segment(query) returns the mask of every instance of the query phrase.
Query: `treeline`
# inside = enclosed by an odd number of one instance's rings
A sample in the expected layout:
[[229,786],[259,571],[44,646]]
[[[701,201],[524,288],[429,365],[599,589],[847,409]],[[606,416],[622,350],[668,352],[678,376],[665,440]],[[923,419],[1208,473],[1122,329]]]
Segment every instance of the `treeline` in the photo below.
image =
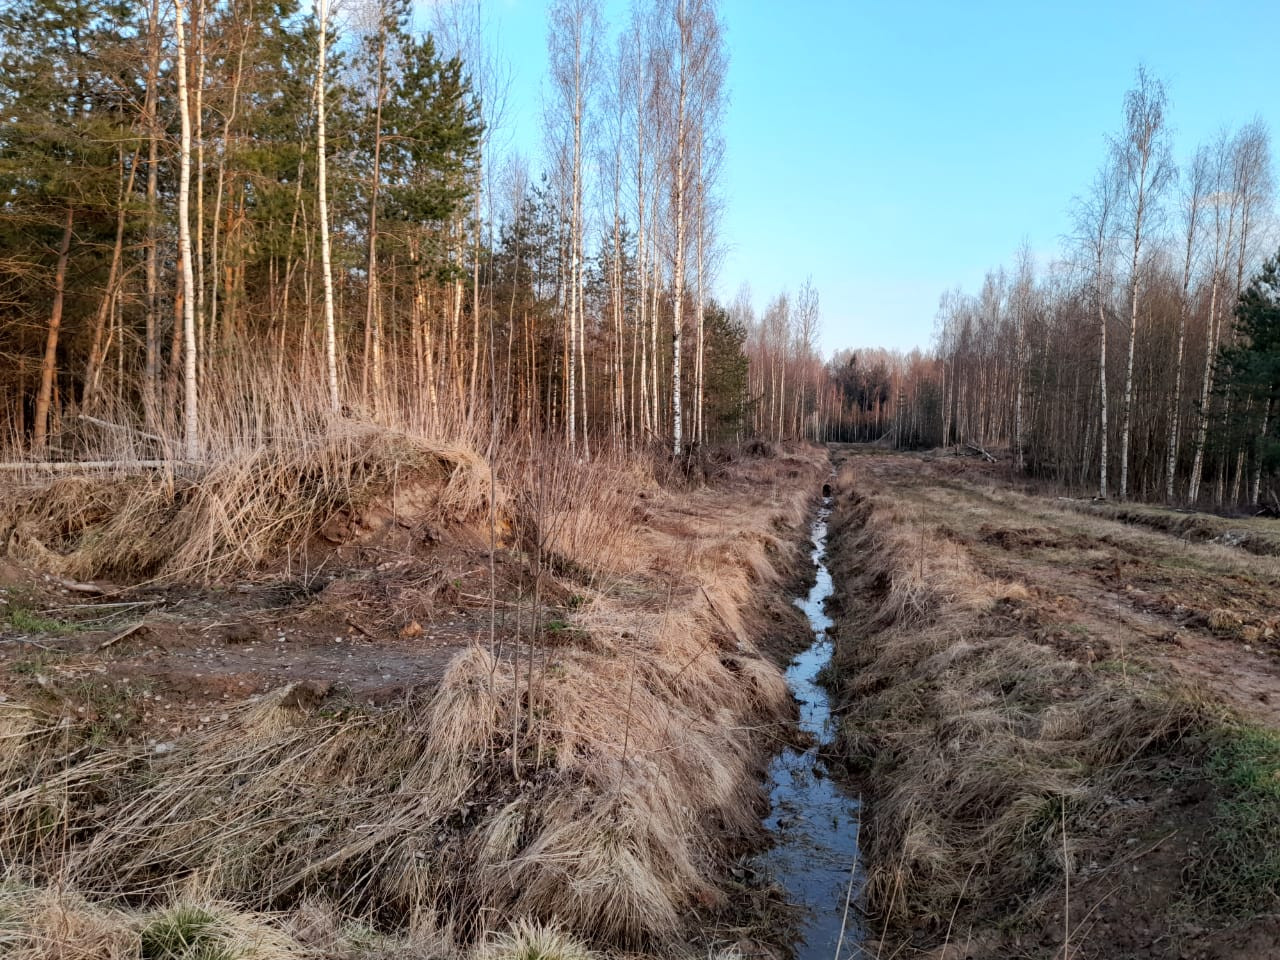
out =
[[1124,122],[1107,144],[1107,156],[1087,191],[1073,203],[1075,230],[1058,261],[1040,266],[1024,247],[1012,268],[992,270],[978,292],[951,291],[942,297],[933,359],[921,359],[887,390],[886,403],[907,395],[906,424],[927,412],[916,442],[1006,447],[1019,467],[1066,487],[1098,494],[1235,508],[1272,500],[1280,450],[1277,397],[1280,392],[1280,355],[1277,351],[1274,274],[1259,273],[1277,241],[1274,182],[1268,133],[1259,120],[1219,135],[1176,165],[1165,90],[1159,81],[1140,70],[1136,85],[1124,98]]
[[927,448],[939,445],[943,439],[941,366],[931,354],[916,349],[907,354],[882,349],[846,350],[836,352],[823,369],[825,409],[816,437],[823,441],[885,443],[898,448]]
[[517,429],[549,433],[586,452],[602,443],[685,445],[747,434],[798,435],[815,409],[817,294],[808,288],[793,317],[785,297],[757,321],[748,299],[729,309],[709,294],[720,247],[717,225],[727,54],[715,0],[638,2],[620,30],[608,29],[594,0],[556,0],[547,21],[550,81],[539,175],[526,158],[494,154],[508,93],[475,4],[433,4],[431,31],[418,29],[409,0],[373,0],[331,16],[327,0],[303,7],[295,0],[154,0],[135,6],[108,0],[14,0],[0,16],[0,427],[10,456],[79,457],[126,434],[135,450],[197,458],[212,453],[227,433],[273,436],[327,410],[440,435],[487,436]]

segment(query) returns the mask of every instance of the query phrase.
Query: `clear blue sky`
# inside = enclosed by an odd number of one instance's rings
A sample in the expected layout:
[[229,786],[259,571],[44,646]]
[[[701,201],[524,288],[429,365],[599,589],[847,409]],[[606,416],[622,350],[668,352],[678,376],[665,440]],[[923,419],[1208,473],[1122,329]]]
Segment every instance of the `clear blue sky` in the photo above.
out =
[[[845,346],[927,347],[940,293],[958,284],[974,291],[988,267],[1009,263],[1024,236],[1042,259],[1053,255],[1069,225],[1068,207],[1105,156],[1104,137],[1120,125],[1122,99],[1141,61],[1168,84],[1176,156],[1180,161],[1224,124],[1235,126],[1261,115],[1274,135],[1280,134],[1280,84],[1276,0],[1250,3],[1200,2],[870,2],[866,0],[721,0],[730,56],[722,241],[726,248],[716,287],[726,299],[749,280],[758,308],[779,289],[795,290],[810,274],[821,296],[824,352]],[[486,13],[493,39],[512,73],[505,137],[537,162],[546,60],[546,8],[544,0],[491,0]],[[628,4],[611,0],[610,48]]]

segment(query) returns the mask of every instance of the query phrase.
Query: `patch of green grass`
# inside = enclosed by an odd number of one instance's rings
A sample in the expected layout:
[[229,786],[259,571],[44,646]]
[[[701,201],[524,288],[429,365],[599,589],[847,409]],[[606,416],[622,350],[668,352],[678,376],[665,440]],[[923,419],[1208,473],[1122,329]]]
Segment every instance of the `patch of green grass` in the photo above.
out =
[[1100,660],[1093,664],[1093,669],[1098,672],[1111,674],[1122,675],[1132,672],[1135,668],[1132,662],[1111,658]]
[[15,606],[7,613],[6,620],[11,628],[21,633],[50,634],[64,634],[77,632],[80,628],[78,624],[49,617],[23,606]]
[[165,912],[151,920],[141,932],[140,960],[235,960],[235,954],[226,944],[220,932],[218,918],[208,911],[198,907],[178,906]]
[[589,638],[589,633],[575,626],[566,619],[553,618],[546,621],[543,625],[544,632],[551,637],[561,642],[583,641]]
[[90,738],[96,743],[109,742],[120,739],[133,731],[143,718],[145,695],[151,691],[151,685],[145,682],[127,685],[107,679],[93,678],[84,678],[74,682],[69,691],[73,699],[88,708],[96,718],[90,726]]
[[1221,915],[1243,916],[1280,908],[1280,733],[1255,727],[1243,727],[1223,732],[1211,749],[1205,769],[1219,796],[1211,832],[1205,840],[1202,858],[1192,868],[1188,878],[1189,894],[1196,907]]

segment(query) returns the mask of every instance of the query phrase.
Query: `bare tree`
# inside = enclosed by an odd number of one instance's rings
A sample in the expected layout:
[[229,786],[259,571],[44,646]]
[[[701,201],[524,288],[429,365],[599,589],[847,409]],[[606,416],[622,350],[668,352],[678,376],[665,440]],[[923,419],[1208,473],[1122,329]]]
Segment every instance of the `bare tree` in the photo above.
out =
[[68,203],[64,218],[64,224],[59,245],[54,278],[54,286],[39,385],[34,413],[33,434],[33,449],[36,455],[43,457],[46,451],[48,422],[56,370],[56,359],[64,305],[67,266],[73,233],[74,208]]
[[1212,161],[1212,201],[1210,205],[1211,247],[1208,267],[1210,290],[1204,360],[1198,409],[1193,461],[1188,486],[1187,501],[1191,504],[1198,502],[1203,471],[1211,402],[1215,377],[1215,362],[1221,334],[1220,302],[1226,267],[1234,245],[1239,209],[1239,198],[1231,183],[1231,145],[1224,131],[1214,145]]
[[1183,382],[1182,369],[1184,360],[1187,324],[1191,306],[1191,285],[1199,239],[1198,234],[1210,179],[1210,160],[1208,150],[1202,146],[1196,152],[1187,175],[1183,190],[1182,217],[1184,229],[1183,268],[1180,294],[1176,357],[1174,368],[1174,387],[1169,406],[1168,447],[1165,476],[1165,500],[1172,503],[1175,496],[1175,481],[1180,439],[1180,422]]
[[161,51],[160,0],[151,0],[148,10],[147,78],[144,99],[144,115],[148,138],[146,206],[145,302],[146,306],[145,333],[145,358],[143,396],[144,416],[149,426],[156,413],[157,389],[160,368],[159,297],[159,234],[160,224],[158,198],[159,148],[161,133],[157,108]]
[[1015,328],[1014,367],[1014,451],[1015,465],[1018,470],[1025,469],[1024,393],[1026,377],[1026,347],[1027,331],[1036,307],[1035,262],[1028,240],[1024,240],[1018,252],[1016,271],[1010,298],[1011,318]]
[[1092,260],[1091,286],[1099,333],[1099,434],[1100,456],[1098,495],[1105,500],[1108,494],[1108,393],[1107,370],[1107,306],[1112,282],[1110,262],[1112,255],[1113,232],[1118,198],[1117,185],[1109,167],[1104,167],[1096,175],[1088,197],[1077,204],[1076,217],[1078,233]]
[[[568,347],[566,387],[566,438],[571,447],[577,445],[579,412],[577,404],[580,389],[585,394],[586,371],[583,296],[584,221],[583,200],[583,152],[595,74],[595,48],[599,25],[599,14],[595,0],[559,0],[550,12],[549,47],[553,80],[559,100],[556,136],[563,138],[559,146],[566,153],[568,186],[566,209],[569,225],[565,325]],[[581,411],[583,444],[589,452],[585,403]]]
[[795,379],[799,393],[798,406],[801,411],[805,409],[807,391],[812,387],[815,400],[817,393],[817,368],[820,308],[819,294],[809,276],[802,285],[796,297],[793,314],[795,330],[795,353],[798,368]]
[[1126,124],[1123,134],[1112,145],[1124,197],[1131,248],[1129,284],[1129,329],[1122,426],[1119,495],[1122,500],[1128,496],[1130,443],[1132,426],[1135,352],[1141,278],[1140,261],[1146,231],[1154,217],[1160,197],[1173,175],[1173,167],[1170,160],[1166,119],[1167,97],[1162,83],[1139,67],[1136,87],[1126,94],[1125,103]]

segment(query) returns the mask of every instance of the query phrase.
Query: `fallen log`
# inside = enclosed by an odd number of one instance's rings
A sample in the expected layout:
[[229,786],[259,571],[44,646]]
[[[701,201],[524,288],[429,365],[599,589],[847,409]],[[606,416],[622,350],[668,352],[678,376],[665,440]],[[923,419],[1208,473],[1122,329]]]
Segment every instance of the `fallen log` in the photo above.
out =
[[93,424],[102,428],[135,435],[143,438],[161,443],[165,442],[164,438],[130,426],[113,423],[87,414],[76,414],[75,418]]
[[67,590],[79,593],[95,595],[101,595],[110,592],[115,589],[114,587],[108,588],[85,582],[80,582],[65,578],[59,577],[52,577],[52,581]]
[[994,463],[998,462],[998,459],[992,455],[982,447],[968,441],[965,446],[979,455],[984,458],[987,462]]
[[173,467],[202,465],[203,461],[153,459],[149,460],[55,461],[13,461],[0,463],[0,471],[18,472],[27,470],[57,473],[69,473],[81,470],[143,470]]

